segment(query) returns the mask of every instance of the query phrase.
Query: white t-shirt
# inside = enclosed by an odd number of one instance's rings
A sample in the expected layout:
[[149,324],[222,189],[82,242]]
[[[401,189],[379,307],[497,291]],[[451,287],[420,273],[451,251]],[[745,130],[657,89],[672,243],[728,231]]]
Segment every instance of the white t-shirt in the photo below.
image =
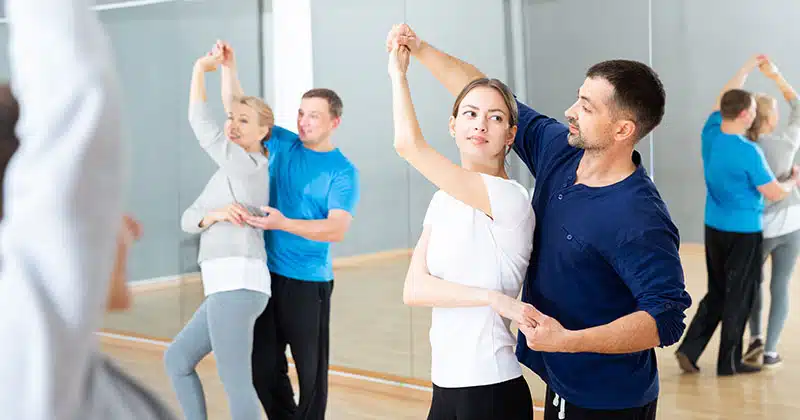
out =
[[271,276],[264,260],[255,258],[239,257],[223,257],[201,261],[201,273],[205,296],[220,292],[244,289],[261,292],[271,296]]
[[[535,218],[527,191],[516,181],[481,174],[488,191],[493,219],[440,190],[434,194],[423,223],[432,227],[426,258],[430,274],[451,282],[498,291],[515,298],[519,295],[531,254]],[[510,322],[487,307],[433,308],[430,335],[432,351],[432,382],[438,386],[446,388],[476,386],[500,383],[521,376],[521,369],[514,353],[515,338],[509,330]]]

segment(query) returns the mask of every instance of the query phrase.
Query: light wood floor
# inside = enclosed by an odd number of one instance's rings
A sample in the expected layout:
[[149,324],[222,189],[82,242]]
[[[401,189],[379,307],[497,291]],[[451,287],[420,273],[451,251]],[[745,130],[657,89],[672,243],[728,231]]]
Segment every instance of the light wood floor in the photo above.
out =
[[[405,308],[400,299],[407,257],[338,270],[333,296],[331,364],[427,380],[429,378],[430,352],[427,336],[430,320],[430,310]],[[779,348],[785,363],[781,368],[753,375],[717,378],[715,372],[718,332],[712,340],[699,363],[702,372],[697,375],[682,375],[673,359],[674,347],[657,350],[661,382],[659,419],[797,419],[800,403],[794,386],[800,385],[800,317],[790,314]],[[384,419],[425,418],[430,397],[427,393],[364,383],[331,376],[329,419]],[[198,283],[179,288],[167,289],[137,295],[137,304],[131,314],[110,316],[105,325],[113,330],[129,329],[139,334],[167,337],[173,336],[203,297]],[[133,350],[115,345],[106,348],[174,404],[174,398],[167,382],[159,355],[151,351]],[[687,313],[688,324],[706,290],[705,264],[702,250],[695,246],[685,245],[682,254],[688,289],[693,299],[693,306]],[[224,414],[224,395],[213,368],[206,366],[201,372],[211,405]],[[543,400],[544,385],[533,375],[525,371],[534,399]],[[795,278],[791,289],[792,299],[800,299]],[[770,302],[767,292],[765,306]]]

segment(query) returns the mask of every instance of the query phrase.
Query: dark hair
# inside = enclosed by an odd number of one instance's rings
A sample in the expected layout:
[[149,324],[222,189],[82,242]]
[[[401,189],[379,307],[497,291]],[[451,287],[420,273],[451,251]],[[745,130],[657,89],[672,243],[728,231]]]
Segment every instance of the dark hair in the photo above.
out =
[[752,106],[754,99],[752,94],[746,90],[738,89],[731,89],[724,93],[720,101],[720,111],[723,119],[735,119],[744,111]]
[[19,142],[16,136],[15,131],[19,115],[19,106],[8,83],[0,86],[0,218],[2,218],[3,210],[3,204],[2,200],[3,192],[2,188],[4,181],[4,176],[9,162],[19,146]]
[[608,60],[594,65],[587,70],[586,77],[591,78],[602,78],[608,81],[614,88],[613,106],[620,112],[627,113],[636,125],[635,138],[637,142],[643,138],[659,125],[664,115],[665,103],[665,91],[663,85],[655,71],[645,64],[630,60]]
[[324,88],[315,88],[317,89],[312,89],[303,94],[302,99],[313,98],[320,98],[325,99],[328,103],[331,116],[335,118],[341,117],[343,110],[343,104],[341,98],[333,90]]
[[464,87],[455,100],[452,110],[452,116],[456,117],[461,103],[466,95],[472,90],[477,87],[489,87],[495,89],[502,97],[509,111],[508,119],[509,127],[517,126],[518,120],[518,107],[514,96],[510,89],[501,81],[497,79],[482,78],[474,80]]

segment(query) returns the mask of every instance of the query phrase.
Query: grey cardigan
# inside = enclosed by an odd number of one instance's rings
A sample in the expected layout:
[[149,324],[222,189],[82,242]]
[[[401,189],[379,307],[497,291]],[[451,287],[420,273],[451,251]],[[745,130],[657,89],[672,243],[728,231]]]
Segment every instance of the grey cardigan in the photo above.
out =
[[181,221],[182,229],[189,234],[201,233],[198,263],[211,259],[238,256],[266,260],[266,255],[262,230],[248,226],[240,227],[228,222],[219,222],[205,228],[199,227],[200,222],[208,212],[224,207],[232,203],[239,203],[250,210],[252,214],[258,214],[260,207],[268,205],[269,191],[268,158],[261,153],[250,153],[230,141],[211,116],[207,103],[203,101],[195,101],[189,105],[189,121],[195,135],[201,146],[219,167],[194,203],[184,211]]
[[[763,135],[758,138],[758,142],[764,153],[768,165],[778,180],[787,180],[791,175],[791,171],[797,153],[800,148],[800,102],[797,98],[790,102],[791,109],[787,128],[782,131]],[[775,202],[768,201],[764,210],[764,230],[772,232],[783,231],[789,222],[789,214],[787,210],[791,207],[800,205],[800,191],[795,187],[790,195],[782,200]],[[782,232],[786,234],[791,232]]]

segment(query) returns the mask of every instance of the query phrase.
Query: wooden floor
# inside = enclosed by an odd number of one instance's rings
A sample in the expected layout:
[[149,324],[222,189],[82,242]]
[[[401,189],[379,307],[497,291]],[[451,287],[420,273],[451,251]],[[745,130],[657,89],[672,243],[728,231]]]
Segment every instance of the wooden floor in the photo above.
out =
[[[429,378],[430,352],[427,336],[430,319],[430,310],[405,308],[401,301],[402,278],[408,258],[395,260],[337,271],[331,324],[332,338],[332,364],[415,378],[423,381]],[[673,357],[674,347],[657,350],[661,382],[661,389],[658,412],[662,419],[800,419],[800,400],[794,386],[800,386],[800,317],[790,314],[779,348],[785,363],[779,368],[753,375],[717,378],[715,372],[718,332],[699,361],[702,372],[697,375],[681,375]],[[329,419],[425,419],[430,393],[386,385],[382,385],[331,375]],[[185,287],[160,290],[137,295],[137,305],[128,317],[116,315],[107,319],[106,326],[115,330],[125,329],[126,325],[139,334],[171,337],[182,327],[175,302],[180,300],[188,317],[203,297],[198,283],[189,283]],[[110,344],[105,349],[178,408],[162,367],[161,355],[156,351]],[[689,291],[693,299],[693,306],[687,313],[687,324],[706,290],[704,255],[696,246],[683,246],[682,257]],[[209,408],[220,415],[211,418],[227,418],[224,395],[212,364],[206,364],[200,369],[209,399]],[[525,373],[535,399],[542,401],[544,386],[533,374]],[[791,288],[792,300],[800,299],[797,286]],[[765,306],[770,301],[767,292]]]

